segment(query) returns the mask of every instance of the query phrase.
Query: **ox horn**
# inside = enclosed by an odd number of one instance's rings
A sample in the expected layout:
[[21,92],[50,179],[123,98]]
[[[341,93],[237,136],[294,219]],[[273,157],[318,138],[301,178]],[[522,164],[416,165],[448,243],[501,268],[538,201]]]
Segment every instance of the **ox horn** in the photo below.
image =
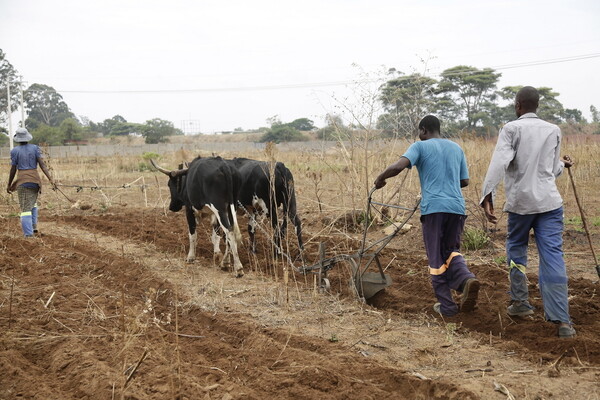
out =
[[155,167],[154,168],[163,173],[170,176],[172,172],[164,168],[159,166],[153,159],[150,159],[151,164]]

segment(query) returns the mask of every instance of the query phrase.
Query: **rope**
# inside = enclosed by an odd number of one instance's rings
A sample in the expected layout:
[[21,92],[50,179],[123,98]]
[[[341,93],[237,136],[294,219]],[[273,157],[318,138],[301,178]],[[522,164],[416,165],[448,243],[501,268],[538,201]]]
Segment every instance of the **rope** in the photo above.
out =
[[143,190],[151,185],[143,184],[138,185],[128,184],[124,184],[120,186],[91,186],[77,185],[73,185],[57,184],[56,186],[75,188],[77,189],[76,192],[78,193],[86,189],[90,189],[91,191],[107,189],[125,189],[133,187],[139,187]]

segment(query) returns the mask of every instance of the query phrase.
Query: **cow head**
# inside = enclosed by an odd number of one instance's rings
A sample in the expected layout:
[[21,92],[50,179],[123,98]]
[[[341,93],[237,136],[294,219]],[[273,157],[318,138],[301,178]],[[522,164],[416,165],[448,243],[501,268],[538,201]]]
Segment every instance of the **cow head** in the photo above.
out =
[[169,207],[169,211],[177,212],[181,210],[185,204],[184,199],[184,194],[183,190],[185,186],[185,180],[188,168],[182,168],[182,164],[178,170],[170,171],[159,166],[155,161],[151,159],[151,163],[156,169],[169,177],[168,185],[170,190],[171,200]]

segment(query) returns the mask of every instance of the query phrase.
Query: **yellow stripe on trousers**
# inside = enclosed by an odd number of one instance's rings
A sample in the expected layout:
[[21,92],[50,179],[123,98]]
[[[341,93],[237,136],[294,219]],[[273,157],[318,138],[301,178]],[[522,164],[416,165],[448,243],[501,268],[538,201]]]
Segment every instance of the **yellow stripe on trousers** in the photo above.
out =
[[429,270],[431,275],[440,275],[444,273],[448,268],[452,260],[455,256],[458,256],[462,254],[458,252],[452,252],[446,261],[442,266],[438,268],[434,268],[430,267]]

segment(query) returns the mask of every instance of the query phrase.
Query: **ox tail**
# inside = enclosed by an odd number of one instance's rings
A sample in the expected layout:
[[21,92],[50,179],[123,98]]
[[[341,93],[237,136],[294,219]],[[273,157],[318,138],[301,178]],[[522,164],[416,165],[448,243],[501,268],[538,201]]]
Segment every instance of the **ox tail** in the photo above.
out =
[[302,250],[304,248],[303,243],[302,235],[301,222],[300,218],[297,212],[297,207],[294,184],[294,179],[292,174],[290,170],[286,167],[284,167],[285,189],[285,195],[283,204],[284,212],[292,223],[294,224],[295,230],[297,236],[299,248]]

